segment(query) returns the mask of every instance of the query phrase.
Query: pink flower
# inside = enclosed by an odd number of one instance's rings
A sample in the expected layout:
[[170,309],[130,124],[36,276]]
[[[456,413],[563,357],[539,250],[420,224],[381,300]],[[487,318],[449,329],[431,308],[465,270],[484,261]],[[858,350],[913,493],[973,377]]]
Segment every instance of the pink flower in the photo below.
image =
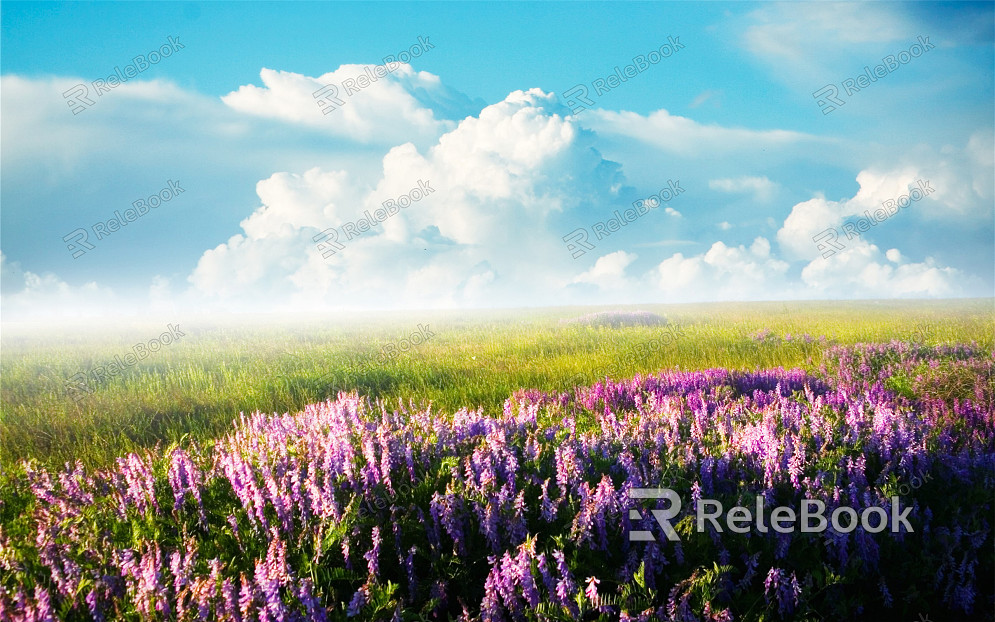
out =
[[593,605],[597,607],[599,604],[599,598],[597,586],[601,581],[593,576],[586,579],[587,586],[585,592],[586,597],[591,601]]

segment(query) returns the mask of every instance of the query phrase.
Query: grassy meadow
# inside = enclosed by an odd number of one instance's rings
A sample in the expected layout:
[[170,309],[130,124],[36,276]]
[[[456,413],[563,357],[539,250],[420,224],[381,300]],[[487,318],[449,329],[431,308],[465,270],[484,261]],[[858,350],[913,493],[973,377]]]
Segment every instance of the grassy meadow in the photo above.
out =
[[[649,311],[668,318],[669,326],[600,327],[564,321],[607,309],[577,308],[450,312],[426,311],[328,317],[304,317],[291,321],[249,316],[234,324],[169,318],[186,335],[102,381],[87,383],[91,394],[68,391],[66,382],[75,374],[108,364],[165,331],[166,322],[36,328],[5,323],[0,348],[0,465],[29,457],[52,466],[79,459],[88,467],[104,466],[134,449],[213,438],[228,431],[240,412],[289,413],[347,390],[391,403],[432,404],[435,412],[452,413],[464,407],[499,414],[506,399],[520,387],[559,392],[609,376],[616,378],[666,369],[698,370],[719,367],[743,370],[777,367],[815,369],[828,345],[913,340],[929,345],[974,342],[990,352],[995,341],[995,313],[991,299],[948,301],[781,302],[686,305],[642,305],[617,309]],[[418,330],[420,324],[435,335],[385,360],[381,354]]]
[[[155,621],[282,622],[467,620],[731,622],[910,619],[995,621],[991,518],[995,478],[995,315],[991,299],[923,302],[769,303],[387,314],[282,320],[250,316],[229,324],[196,319],[49,328],[4,325],[0,435],[0,622]],[[701,500],[729,509],[724,526],[700,519]],[[733,512],[757,507],[757,525],[734,529]],[[832,521],[805,529],[810,502]],[[772,522],[783,510],[791,524],[780,530]]]

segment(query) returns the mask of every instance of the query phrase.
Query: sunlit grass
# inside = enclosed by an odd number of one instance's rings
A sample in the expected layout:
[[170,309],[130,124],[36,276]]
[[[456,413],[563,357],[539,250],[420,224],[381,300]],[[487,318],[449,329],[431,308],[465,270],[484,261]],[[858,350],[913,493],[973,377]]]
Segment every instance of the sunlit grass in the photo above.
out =
[[[927,344],[974,342],[990,350],[993,344],[993,301],[989,300],[820,303],[751,303],[712,305],[642,305],[625,310],[646,310],[666,317],[672,326],[595,327],[560,321],[618,307],[472,312],[415,312],[338,320],[312,318],[264,326],[179,323],[186,336],[95,387],[93,393],[75,402],[65,384],[74,373],[107,364],[131,351],[131,346],[160,334],[163,325],[108,326],[100,331],[51,333],[34,338],[5,325],[0,356],[0,464],[29,456],[54,465],[78,459],[89,465],[102,465],[135,448],[221,435],[240,412],[289,412],[349,389],[397,405],[397,400],[434,403],[437,412],[450,413],[464,407],[497,412],[514,389],[568,390],[580,379],[633,375],[665,369],[815,367],[826,345],[913,339],[919,333]],[[435,337],[381,363],[381,348],[415,333],[419,324],[428,324]],[[751,336],[764,328],[779,338],[791,334],[792,342],[759,343]],[[678,336],[657,349],[645,346],[668,332]],[[817,339],[808,345],[797,339],[806,334]]]

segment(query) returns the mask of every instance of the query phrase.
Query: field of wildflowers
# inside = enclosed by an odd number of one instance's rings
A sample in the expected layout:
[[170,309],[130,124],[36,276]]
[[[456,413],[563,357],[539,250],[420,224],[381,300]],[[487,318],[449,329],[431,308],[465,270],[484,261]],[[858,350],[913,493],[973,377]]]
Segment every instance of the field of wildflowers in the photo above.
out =
[[[672,371],[579,387],[567,392],[516,391],[498,417],[464,409],[450,415],[399,404],[397,408],[347,393],[294,414],[243,416],[230,432],[215,441],[128,454],[107,469],[71,464],[59,469],[24,460],[0,473],[0,620],[512,620],[905,620],[927,613],[931,620],[993,619],[993,496],[995,485],[995,357],[976,345],[930,346],[895,342],[829,347],[818,371],[796,369]],[[914,529],[810,533],[698,532],[693,521],[694,501],[704,498],[750,507],[758,495],[770,506],[800,507],[801,499],[820,499],[828,508],[888,506],[895,495]],[[628,511],[663,507],[628,495],[632,488],[660,486],[676,490],[686,503],[673,522],[681,540],[667,540],[646,510],[638,526]],[[654,542],[629,542],[630,529],[655,530]]]

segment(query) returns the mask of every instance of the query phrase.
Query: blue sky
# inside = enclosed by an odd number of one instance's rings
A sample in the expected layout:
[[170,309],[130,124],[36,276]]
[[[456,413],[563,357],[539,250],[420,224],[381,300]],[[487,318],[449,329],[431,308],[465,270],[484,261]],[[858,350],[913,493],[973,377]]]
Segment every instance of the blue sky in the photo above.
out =
[[[995,289],[993,203],[993,4],[989,3],[311,3],[305,2],[3,3],[0,67],[2,311],[5,317],[186,310],[262,310],[675,302],[711,300],[992,296]],[[312,93],[329,83],[338,87],[425,39],[424,51],[323,114]],[[664,45],[672,51],[657,64],[643,64],[581,112],[564,94],[581,84],[594,96],[596,83]],[[434,191],[350,240],[347,226],[427,180]],[[170,56],[97,96],[94,84],[166,44]],[[171,185],[184,191],[109,234],[107,220]],[[639,215],[632,204],[675,183],[682,191]],[[895,65],[848,94],[845,84],[891,56]],[[833,84],[844,102],[827,114],[812,93]],[[329,257],[313,238],[331,229],[346,243]],[[890,215],[883,206],[926,186],[926,194]],[[65,95],[78,84],[88,87],[87,105]],[[90,249],[63,239],[82,228]],[[589,243],[572,247],[563,239],[584,231]],[[615,209],[625,224],[608,231]],[[873,218],[855,234],[866,210]]]

